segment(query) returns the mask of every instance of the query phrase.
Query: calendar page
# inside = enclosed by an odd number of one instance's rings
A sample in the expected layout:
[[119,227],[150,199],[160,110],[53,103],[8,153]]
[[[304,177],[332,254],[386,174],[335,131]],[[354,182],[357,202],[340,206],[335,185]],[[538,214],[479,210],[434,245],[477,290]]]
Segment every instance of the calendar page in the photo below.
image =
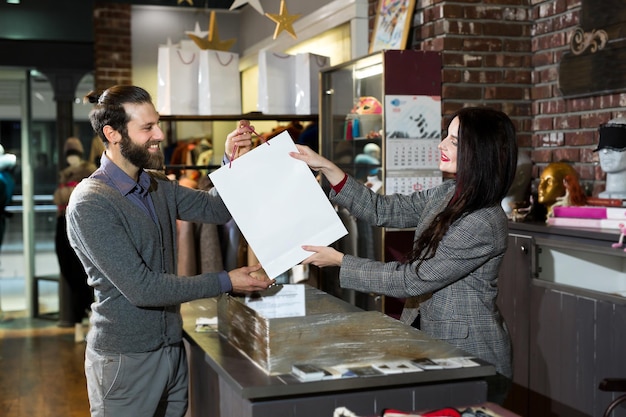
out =
[[387,95],[385,98],[385,128],[386,138],[407,138],[430,139],[440,140],[442,132],[441,117],[441,98],[437,96],[403,95]]
[[439,139],[388,139],[386,143],[386,166],[388,170],[403,169],[437,169],[440,157],[440,153],[437,147],[440,141]]
[[404,171],[392,172],[387,175],[385,183],[385,194],[403,194],[407,195],[416,192],[431,188],[441,184],[442,180],[441,172],[437,170],[435,171]]

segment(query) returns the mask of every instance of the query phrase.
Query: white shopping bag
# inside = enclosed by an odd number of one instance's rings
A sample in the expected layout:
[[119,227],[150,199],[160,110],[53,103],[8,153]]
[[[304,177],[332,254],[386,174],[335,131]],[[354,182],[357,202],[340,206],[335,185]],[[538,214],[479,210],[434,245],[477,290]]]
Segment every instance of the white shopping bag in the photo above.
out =
[[291,55],[261,50],[258,56],[258,97],[257,110],[265,114],[295,114],[295,55]]
[[285,131],[265,143],[259,144],[256,148],[210,174],[211,179],[246,240],[254,252],[269,277],[273,279],[313,254],[302,249],[301,245],[313,245],[326,246],[346,235],[347,231],[321,187],[306,164],[289,156],[289,151],[298,151],[290,135]]
[[201,50],[200,53],[198,80],[198,95],[199,99],[198,108],[199,115],[237,115],[241,114],[241,87],[239,67],[239,54],[230,52],[213,50]]
[[320,70],[330,65],[330,58],[325,56],[318,55],[310,53],[300,53],[295,55],[295,114],[304,115],[319,114],[319,74]]
[[199,54],[200,49],[191,41],[182,41],[178,44],[172,44],[168,39],[168,44],[159,46],[157,68],[158,75],[157,98],[157,111],[164,115],[198,115],[198,88],[197,84],[198,76]]

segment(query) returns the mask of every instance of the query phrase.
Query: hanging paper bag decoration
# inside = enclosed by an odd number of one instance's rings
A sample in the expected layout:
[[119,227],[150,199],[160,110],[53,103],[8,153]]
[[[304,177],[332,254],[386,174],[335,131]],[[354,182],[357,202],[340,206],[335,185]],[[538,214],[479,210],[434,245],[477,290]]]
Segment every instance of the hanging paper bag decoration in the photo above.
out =
[[204,115],[232,115],[241,114],[241,88],[239,66],[239,57],[236,53],[212,50],[204,50],[199,52],[198,95],[199,99],[198,108],[199,114]]
[[291,55],[273,52],[265,50],[260,50],[258,57],[258,98],[257,109],[265,114],[294,114],[295,110],[294,90],[295,86],[295,56]]
[[295,55],[295,92],[295,113],[301,115],[306,115],[317,114],[319,111],[319,97],[318,93],[319,85],[319,74],[320,70],[330,65],[330,57],[308,53],[300,53]]
[[158,77],[157,96],[157,111],[163,115],[198,115],[198,92],[197,85],[199,58],[199,50],[192,41],[188,40],[181,41],[180,44],[173,44],[168,38],[168,44],[159,46],[157,68]]

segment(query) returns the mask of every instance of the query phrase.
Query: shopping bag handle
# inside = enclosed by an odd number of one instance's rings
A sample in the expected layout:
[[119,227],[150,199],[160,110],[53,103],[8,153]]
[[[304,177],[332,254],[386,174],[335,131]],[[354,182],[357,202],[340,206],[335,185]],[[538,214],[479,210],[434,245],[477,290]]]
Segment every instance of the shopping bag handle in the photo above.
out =
[[[268,144],[266,145],[270,145],[269,141],[266,140],[252,128],[248,126],[250,132],[257,136],[262,142]],[[233,167],[232,166],[232,162],[239,146],[235,145],[232,152],[231,156],[229,160],[229,168]]]

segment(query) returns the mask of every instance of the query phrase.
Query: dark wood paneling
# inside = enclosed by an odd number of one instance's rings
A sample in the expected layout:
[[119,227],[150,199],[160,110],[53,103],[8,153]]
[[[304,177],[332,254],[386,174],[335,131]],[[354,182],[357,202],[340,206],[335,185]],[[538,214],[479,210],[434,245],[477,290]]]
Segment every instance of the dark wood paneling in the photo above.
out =
[[554,324],[559,323],[560,318],[558,314],[560,310],[560,296],[550,292],[541,287],[531,286],[530,318],[529,323],[530,327],[529,386],[531,393],[529,400],[529,416],[555,416],[550,399],[558,386],[558,369],[560,361],[559,355],[560,351],[559,330]]
[[510,333],[512,342],[513,383],[504,407],[522,415],[528,415],[528,402],[529,370],[528,366],[529,346],[529,328],[528,324],[529,308],[529,292],[531,276],[531,258],[532,238],[513,235],[509,237],[508,249],[503,260],[498,279],[498,306],[503,316]]
[[[384,78],[385,95],[416,95],[441,96],[441,70],[441,54],[437,52],[427,51],[399,50],[392,50],[384,52],[385,68],[393,68],[393,71],[385,71]],[[414,59],[407,59],[402,55],[412,54]]]
[[[596,366],[593,384],[597,387],[603,378],[626,378],[626,307],[607,302],[599,302],[596,311],[597,317],[596,338],[599,342],[596,346]],[[623,393],[613,393],[601,391],[596,388],[594,401],[594,415],[600,416],[610,402]],[[613,411],[613,417],[626,417],[626,404]]]
[[[571,50],[563,54],[559,67],[559,88],[564,96],[583,96],[622,91],[626,90],[626,0],[584,0],[581,7],[580,18],[580,26],[568,36],[572,41],[570,45]],[[588,38],[592,39],[590,43],[585,42]]]
[[586,54],[577,56],[570,53],[564,54],[559,69],[559,87],[564,96],[576,96],[593,95],[612,92],[622,91],[626,89],[626,47],[601,50],[593,54]]

